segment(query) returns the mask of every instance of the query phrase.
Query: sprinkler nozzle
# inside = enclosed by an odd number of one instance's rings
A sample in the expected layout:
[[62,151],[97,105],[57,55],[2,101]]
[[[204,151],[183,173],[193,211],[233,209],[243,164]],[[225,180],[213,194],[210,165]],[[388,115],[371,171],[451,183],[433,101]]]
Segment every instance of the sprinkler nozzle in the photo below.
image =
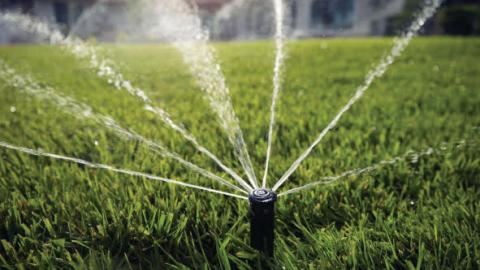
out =
[[251,246],[263,254],[268,257],[273,257],[274,251],[274,234],[275,202],[278,196],[272,191],[264,189],[256,189],[249,195],[250,207],[250,240]]

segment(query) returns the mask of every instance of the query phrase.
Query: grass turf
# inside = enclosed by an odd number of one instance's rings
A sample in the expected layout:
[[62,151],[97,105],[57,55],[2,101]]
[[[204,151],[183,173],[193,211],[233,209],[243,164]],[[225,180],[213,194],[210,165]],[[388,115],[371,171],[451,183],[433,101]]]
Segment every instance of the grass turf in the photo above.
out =
[[[480,64],[480,40],[459,38],[417,38],[385,75],[375,82],[360,102],[352,108],[284,186],[283,190],[400,155],[411,149],[419,151],[447,143],[447,150],[413,162],[401,162],[372,173],[284,197],[277,202],[276,256],[272,263],[277,268],[296,269],[341,268],[478,268],[480,264],[480,163],[478,137],[480,122]],[[7,268],[139,268],[247,268],[257,255],[248,246],[248,202],[52,160],[0,149],[0,266]],[[270,187],[308,145],[353,93],[368,71],[390,49],[391,39],[331,39],[293,42],[289,44],[283,91],[280,98],[269,182]],[[0,139],[11,143],[204,185],[216,185],[170,160],[161,158],[135,142],[124,140],[92,122],[78,120],[52,105],[24,94],[0,80]],[[225,176],[216,166],[153,115],[143,110],[140,101],[98,79],[86,62],[78,61],[57,47],[39,46],[0,47],[0,57],[20,73],[27,73],[61,93],[91,105],[96,111],[110,115],[123,125],[149,138],[160,141],[192,162]],[[227,140],[180,57],[171,47],[151,45],[108,46],[105,53],[117,62],[117,67],[136,85],[143,88],[156,102],[190,130],[208,148],[239,173],[240,167]],[[257,174],[263,172],[272,82],[273,44],[269,42],[215,44],[216,49]],[[470,142],[466,147],[456,148],[454,143],[463,139]]]

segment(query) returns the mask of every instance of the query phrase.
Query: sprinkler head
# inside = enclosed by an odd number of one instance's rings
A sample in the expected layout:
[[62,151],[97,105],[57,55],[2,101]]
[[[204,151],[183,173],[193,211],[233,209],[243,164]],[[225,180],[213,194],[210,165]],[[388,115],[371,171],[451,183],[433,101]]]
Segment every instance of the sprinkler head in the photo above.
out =
[[272,191],[264,189],[256,189],[249,195],[250,207],[250,240],[251,246],[267,257],[273,257],[274,251],[274,221],[275,213],[274,208],[277,195]]
[[277,197],[277,195],[272,191],[270,191],[266,189],[256,189],[252,191],[249,196],[249,201],[252,203],[271,203],[276,201]]

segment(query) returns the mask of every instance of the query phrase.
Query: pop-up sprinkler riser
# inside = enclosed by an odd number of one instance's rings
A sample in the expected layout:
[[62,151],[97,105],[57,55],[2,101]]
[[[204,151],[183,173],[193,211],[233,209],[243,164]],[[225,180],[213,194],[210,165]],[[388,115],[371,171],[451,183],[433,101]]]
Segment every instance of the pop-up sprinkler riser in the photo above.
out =
[[275,203],[277,196],[274,192],[264,189],[256,189],[249,194],[250,208],[249,214],[250,216],[250,242],[252,247],[267,257],[273,257],[274,251],[274,231],[275,221],[274,223],[275,215]]

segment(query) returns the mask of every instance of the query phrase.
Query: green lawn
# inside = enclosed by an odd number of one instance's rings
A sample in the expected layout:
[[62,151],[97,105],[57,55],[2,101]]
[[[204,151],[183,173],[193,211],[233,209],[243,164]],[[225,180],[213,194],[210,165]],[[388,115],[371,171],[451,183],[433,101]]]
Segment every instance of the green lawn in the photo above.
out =
[[[480,39],[448,38],[417,38],[385,75],[374,83],[365,95],[345,116],[283,187],[282,191],[354,168],[363,167],[403,154],[409,150],[422,151],[429,147],[445,150],[414,162],[408,161],[385,167],[375,172],[280,198],[277,204],[276,257],[272,262],[277,269],[362,268],[447,268],[472,269],[480,267]],[[245,269],[257,255],[249,246],[248,202],[227,197],[94,169],[41,157],[35,157],[1,148],[0,156],[0,268],[150,268],[165,269],[202,268]],[[270,187],[328,123],[361,83],[365,75],[391,47],[392,39],[332,39],[299,41],[289,43],[283,91],[280,98],[269,180]],[[208,186],[221,188],[171,160],[161,158],[136,142],[125,140],[91,121],[81,121],[48,102],[26,95],[0,78],[0,140],[19,145]],[[59,93],[90,105],[98,112],[110,115],[123,126],[164,144],[188,160],[226,177],[217,166],[152,114],[142,109],[142,103],[124,91],[116,90],[87,67],[89,63],[76,60],[58,47],[38,46],[0,47],[0,58],[18,71],[54,88]],[[195,135],[199,141],[240,174],[241,167],[234,157],[232,148],[209,107],[177,52],[168,46],[145,45],[109,45],[103,52],[117,63],[117,68]],[[263,171],[272,84],[273,42],[222,43],[215,46],[258,178]],[[468,141],[465,147],[455,147],[460,140]]]

